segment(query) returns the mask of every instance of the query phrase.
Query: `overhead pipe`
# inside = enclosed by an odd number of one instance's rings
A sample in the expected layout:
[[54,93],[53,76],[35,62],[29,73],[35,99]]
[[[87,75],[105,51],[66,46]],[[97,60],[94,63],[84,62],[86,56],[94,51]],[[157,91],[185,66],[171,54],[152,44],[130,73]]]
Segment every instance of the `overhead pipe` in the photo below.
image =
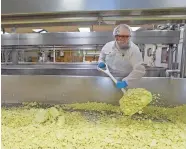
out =
[[101,22],[114,21],[151,21],[170,20],[182,20],[186,19],[186,15],[152,15],[150,16],[120,16],[102,17],[99,16],[95,17],[72,17],[60,18],[56,18],[38,19],[33,19],[15,20],[14,21],[10,20],[2,20],[1,24],[4,26],[11,25],[18,25],[35,24],[52,23],[71,23],[92,22],[97,22],[100,26],[100,19],[101,21]]

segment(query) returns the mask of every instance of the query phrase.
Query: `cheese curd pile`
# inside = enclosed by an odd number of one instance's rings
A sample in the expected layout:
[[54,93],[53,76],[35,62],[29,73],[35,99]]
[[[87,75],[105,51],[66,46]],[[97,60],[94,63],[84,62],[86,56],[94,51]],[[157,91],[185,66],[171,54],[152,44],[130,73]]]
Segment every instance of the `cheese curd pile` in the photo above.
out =
[[42,106],[35,104],[26,105],[22,107],[2,108],[2,148],[5,149],[186,149],[186,105],[173,108],[167,108],[151,106],[145,107],[138,115],[138,113],[130,117],[124,115],[119,106],[115,106],[103,103],[87,102],[89,103],[80,103],[68,105],[58,105],[50,107],[41,108]]
[[119,102],[120,104],[120,108],[124,113],[126,115],[131,116],[136,113],[138,112],[149,104],[152,100],[152,96],[151,92],[147,91],[146,89],[140,88],[137,88],[133,89],[129,89],[120,100]]

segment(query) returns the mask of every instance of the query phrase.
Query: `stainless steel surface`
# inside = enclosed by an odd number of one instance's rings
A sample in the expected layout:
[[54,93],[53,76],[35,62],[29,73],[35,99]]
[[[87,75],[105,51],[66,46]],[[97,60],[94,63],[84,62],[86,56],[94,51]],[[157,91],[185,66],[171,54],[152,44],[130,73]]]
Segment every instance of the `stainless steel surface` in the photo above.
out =
[[172,70],[173,68],[172,69],[173,59],[173,49],[172,45],[169,45],[168,54],[168,69]]
[[166,70],[166,77],[178,77],[180,73],[180,70],[179,69],[175,69],[173,70]]
[[[97,63],[88,64],[78,63],[65,63],[51,64],[53,63],[33,64],[26,63],[24,64],[13,65],[11,64],[1,64],[1,74],[4,75],[62,75],[81,76],[106,76],[105,74],[97,70]],[[162,67],[146,67],[146,72],[145,77],[165,77],[165,71],[166,69]],[[123,76],[118,76],[114,75],[114,77],[125,77]]]
[[[47,20],[42,22],[41,20],[35,21],[35,23],[28,22],[24,20],[23,21],[25,22],[19,21],[15,22],[15,24],[11,21],[6,22],[2,19],[1,23],[4,28],[8,28],[15,27],[15,26],[19,28],[28,27],[37,28],[43,26],[47,27],[60,26],[60,27],[65,26],[63,27],[70,26],[91,26],[91,27],[95,25],[106,25],[123,24],[127,24],[131,26],[138,26],[146,24],[165,24],[169,23],[178,24],[182,23],[185,19],[185,17],[183,18],[178,16],[178,18],[171,19],[165,18],[158,20],[154,20],[146,18],[147,19],[130,20],[131,17],[127,17],[128,19],[129,20],[124,20],[118,21],[120,20],[114,21],[100,21],[99,16],[98,19],[95,21],[88,21],[88,19],[82,19],[83,22],[77,21],[79,22],[76,22],[71,18],[70,17],[68,22],[62,22],[63,18],[60,18],[53,21],[50,21],[50,19]],[[36,17],[34,16],[36,15],[32,16],[29,18],[32,20],[33,17]],[[57,31],[61,32],[60,31],[59,28]],[[80,12],[76,12],[76,14],[78,13]],[[152,18],[154,18],[155,19],[153,15]],[[13,20],[14,18],[10,19]],[[122,16],[125,17],[127,16]],[[19,16],[18,17],[19,19]]]
[[55,1],[47,0],[39,0],[41,1],[35,0],[30,0],[32,1],[26,0],[2,0],[2,14],[14,14],[19,13],[17,14],[27,13],[31,13],[60,12],[84,11],[97,11],[118,10],[128,10],[135,9],[139,10],[144,9],[157,9],[178,8],[182,8],[186,7],[186,1],[184,0],[176,0],[178,1],[170,0],[163,1],[161,0],[155,0],[157,1],[151,0],[142,0],[138,1],[134,0],[126,1],[128,0],[101,0],[103,1],[97,0],[92,1],[86,0],[75,0],[77,1],[69,0],[53,0]]
[[[1,100],[2,103],[17,103],[30,101],[34,101],[48,103],[54,103],[58,104],[61,103],[65,103],[84,102],[91,101],[104,102],[114,104],[118,104],[119,99],[121,98],[123,94],[121,90],[117,89],[111,79],[107,77],[96,77],[62,76],[21,76],[17,75],[13,76],[9,75],[1,75],[1,87],[2,85],[1,91],[2,95]],[[173,105],[186,104],[186,79],[172,78],[143,78],[131,87],[143,87],[149,90],[154,93],[159,93],[161,96],[161,102],[166,105]]]
[[14,65],[8,65],[4,64],[6,65],[2,64],[1,67],[3,69],[96,69],[97,65],[97,63],[92,64],[80,63],[54,63],[56,64],[48,63],[42,63],[44,64],[39,63],[35,64],[31,63],[24,63],[26,64]]
[[180,70],[178,69],[179,63],[177,63],[178,50],[176,45],[171,44],[170,46],[169,44],[168,57],[168,70],[166,70],[166,76],[169,77],[179,77],[180,75]]
[[[113,40],[113,37],[112,32],[88,32],[90,33],[84,32],[72,32],[70,33],[48,33],[40,34],[36,33],[28,34],[9,34],[1,35],[1,42],[2,46],[6,46],[15,45],[19,46],[28,45],[103,45],[108,42]],[[132,39],[134,43],[139,44],[168,44],[179,43],[180,33],[179,31],[137,31],[132,33]]]
[[[30,45],[26,45],[28,46],[18,46],[17,48],[20,50],[31,51],[35,50],[37,51],[38,49],[45,50],[50,50],[55,48],[55,50],[62,50],[66,51],[73,50],[87,50],[85,51],[92,50],[101,50],[101,49],[103,45],[72,45],[68,46],[62,45],[55,46],[55,45],[32,45],[34,46]],[[5,51],[12,49],[12,46],[7,46],[3,47],[4,48],[0,50]]]
[[[176,46],[175,49],[174,55],[175,53],[174,57],[175,63],[179,64],[177,63],[178,57],[178,46]],[[173,67],[174,67],[174,66],[173,65]]]
[[21,27],[27,27],[46,26],[52,26],[50,25],[56,26],[60,26],[58,25],[65,26],[72,26],[72,25],[76,26],[105,25],[113,24],[118,24],[118,22],[127,23],[125,24],[133,25],[154,24],[154,23],[158,24],[164,23],[162,24],[171,23],[182,23],[186,18],[185,12],[184,11],[182,15],[177,14],[175,15],[150,15],[145,16],[144,12],[143,14],[142,12],[140,16],[134,15],[130,15],[130,13],[127,15],[121,15],[117,16],[113,14],[112,15],[114,16],[101,16],[101,12],[96,14],[92,17],[90,13],[90,16],[82,16],[78,17],[75,13],[72,17],[63,16],[63,14],[61,17],[57,16],[58,17],[53,16],[53,19],[50,15],[48,18],[42,17],[44,18],[40,18],[36,15],[34,16],[30,16],[26,18],[19,17],[5,18],[3,16],[1,24],[4,28],[16,27],[14,26]]
[[166,75],[165,71],[166,73],[166,68],[162,67],[148,67],[146,68],[146,72],[145,76],[148,77],[165,77]]
[[183,35],[183,41],[182,52],[181,61],[180,74],[181,78],[182,78],[186,77],[186,26],[185,24]]
[[18,64],[18,57],[19,59],[18,55],[18,51],[15,49],[13,49],[12,52],[12,63],[14,64]]
[[104,74],[97,70],[97,64],[43,64],[29,65],[24,64],[20,65],[1,65],[1,74],[4,75],[63,75],[80,76],[105,76]]

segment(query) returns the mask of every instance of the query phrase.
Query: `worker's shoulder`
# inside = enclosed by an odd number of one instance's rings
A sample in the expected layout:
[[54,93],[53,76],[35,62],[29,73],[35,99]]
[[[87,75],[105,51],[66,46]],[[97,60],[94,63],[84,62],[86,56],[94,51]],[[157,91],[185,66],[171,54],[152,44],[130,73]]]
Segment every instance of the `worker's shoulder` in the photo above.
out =
[[111,41],[107,43],[103,46],[102,50],[105,51],[110,51],[112,48],[115,42],[116,41]]
[[129,51],[134,52],[140,52],[139,47],[135,44],[132,42],[131,41],[131,46]]
[[108,47],[110,46],[111,48],[115,43],[115,41],[111,41],[107,43],[104,45]]

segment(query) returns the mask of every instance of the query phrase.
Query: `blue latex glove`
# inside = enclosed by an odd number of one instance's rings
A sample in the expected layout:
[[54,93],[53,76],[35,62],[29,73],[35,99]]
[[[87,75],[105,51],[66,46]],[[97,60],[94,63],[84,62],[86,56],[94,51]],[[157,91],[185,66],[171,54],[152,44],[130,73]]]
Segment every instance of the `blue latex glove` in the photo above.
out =
[[122,89],[120,88],[125,88],[129,85],[125,82],[127,81],[117,81],[116,86],[117,88]]
[[105,68],[106,66],[104,62],[100,62],[98,65],[99,68]]

